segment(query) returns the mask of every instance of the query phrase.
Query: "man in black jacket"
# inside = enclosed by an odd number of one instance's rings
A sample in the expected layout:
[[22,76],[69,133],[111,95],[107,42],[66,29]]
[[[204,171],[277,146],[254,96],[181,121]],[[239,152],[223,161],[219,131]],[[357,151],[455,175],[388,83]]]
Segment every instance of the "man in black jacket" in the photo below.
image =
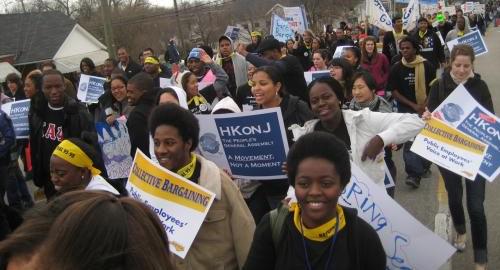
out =
[[238,45],[238,53],[246,58],[247,61],[257,67],[264,66],[274,66],[281,72],[285,86],[285,90],[289,93],[298,97],[303,101],[308,102],[307,85],[304,76],[304,71],[298,59],[294,56],[288,55],[283,57],[281,53],[279,41],[273,38],[269,38],[262,41],[257,51],[262,57],[255,54],[248,53],[243,44]]
[[32,155],[33,173],[34,182],[38,186],[43,188],[47,198],[52,197],[56,192],[51,180],[50,169],[50,159],[55,148],[63,139],[68,138],[75,137],[79,138],[82,132],[86,131],[95,133],[95,127],[92,118],[84,104],[79,102],[65,94],[65,86],[63,74],[56,70],[48,70],[44,72],[42,82],[43,95],[33,99],[29,114],[30,139]]
[[151,110],[154,106],[155,96],[153,89],[153,80],[150,75],[144,72],[140,72],[129,80],[127,86],[127,92],[128,104],[135,107],[131,112],[127,121],[127,128],[128,128],[131,145],[131,155],[133,158],[138,147],[145,155],[149,156],[149,138],[148,121]]
[[131,59],[130,58],[128,53],[125,47],[119,47],[117,51],[118,60],[119,60],[118,66],[121,70],[125,72],[128,78],[131,78],[138,73],[142,71],[142,66],[138,64]]

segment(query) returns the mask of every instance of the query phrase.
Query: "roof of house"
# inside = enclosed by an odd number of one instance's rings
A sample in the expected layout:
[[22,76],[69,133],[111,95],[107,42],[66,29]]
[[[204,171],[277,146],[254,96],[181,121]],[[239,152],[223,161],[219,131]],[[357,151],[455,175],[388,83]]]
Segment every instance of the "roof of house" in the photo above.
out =
[[50,59],[54,56],[74,27],[76,22],[69,17],[60,12],[51,11],[53,12],[22,13],[14,14],[0,14],[0,32],[2,36],[0,44],[0,55],[12,54],[16,54],[15,61],[15,65],[32,63]]

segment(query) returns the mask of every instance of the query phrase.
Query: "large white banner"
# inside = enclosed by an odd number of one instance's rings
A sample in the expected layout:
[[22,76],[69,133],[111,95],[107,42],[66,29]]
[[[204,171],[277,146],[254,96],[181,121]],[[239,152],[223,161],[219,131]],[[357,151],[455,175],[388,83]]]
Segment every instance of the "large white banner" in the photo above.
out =
[[416,28],[419,15],[419,1],[417,0],[410,0],[409,4],[405,10],[403,17],[403,29],[410,31]]
[[369,23],[378,27],[386,31],[392,31],[393,27],[391,18],[385,9],[383,5],[381,0],[367,0],[366,5],[367,3],[367,14]]

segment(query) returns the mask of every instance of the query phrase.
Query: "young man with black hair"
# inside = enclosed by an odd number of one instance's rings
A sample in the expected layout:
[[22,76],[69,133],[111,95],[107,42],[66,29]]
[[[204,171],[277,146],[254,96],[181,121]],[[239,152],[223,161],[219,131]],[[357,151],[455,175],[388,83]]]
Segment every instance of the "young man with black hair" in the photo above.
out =
[[142,71],[142,67],[131,59],[125,47],[119,47],[117,51],[117,56],[119,61],[118,65],[118,69],[119,68],[126,73],[127,78],[131,78],[136,74]]
[[438,36],[433,29],[429,28],[430,24],[426,18],[422,17],[418,21],[418,27],[412,36],[418,42],[421,47],[421,55],[433,65],[436,70],[443,66],[444,68],[445,60],[444,48]]
[[127,92],[128,104],[135,107],[130,113],[126,124],[129,132],[131,147],[131,156],[134,157],[137,149],[140,149],[145,155],[149,156],[149,140],[148,125],[147,125],[150,113],[154,105],[156,95],[153,90],[154,89],[152,76],[144,72],[140,72],[130,79],[127,84]]
[[[388,82],[387,91],[391,91],[394,98],[398,103],[398,111],[401,113],[415,113],[421,115],[425,110],[425,106],[430,87],[430,83],[436,78],[436,70],[433,65],[419,54],[419,45],[417,41],[410,37],[405,37],[400,42],[399,47],[403,58],[395,64],[391,69]],[[410,141],[404,144],[403,158],[405,163],[405,169],[408,175],[406,183],[415,188],[419,188],[421,177],[427,177],[431,163],[411,151],[412,142]]]
[[46,101],[34,104],[30,107],[29,118],[31,152],[32,151],[33,176],[34,182],[37,186],[43,187],[47,198],[51,198],[56,192],[55,188],[50,179],[50,173],[63,173],[61,172],[51,172],[49,164],[50,158],[55,148],[64,138],[75,137],[80,137],[83,131],[95,132],[95,127],[92,118],[85,105],[66,95],[63,75],[58,70],[48,70],[43,73],[42,84],[43,93]]
[[403,38],[408,35],[407,31],[403,29],[403,22],[401,16],[395,16],[392,20],[394,30],[386,32],[383,38],[383,53],[388,59],[390,61],[397,55],[399,54],[399,41]]
[[291,55],[283,56],[281,52],[279,41],[273,38],[262,40],[257,52],[263,56],[260,56],[249,53],[243,44],[239,44],[238,49],[238,53],[245,57],[247,61],[251,63],[256,67],[267,66],[273,66],[278,69],[283,79],[285,86],[285,90],[289,93],[300,98],[300,99],[308,103],[307,85],[304,76],[304,71],[300,62],[296,57]]

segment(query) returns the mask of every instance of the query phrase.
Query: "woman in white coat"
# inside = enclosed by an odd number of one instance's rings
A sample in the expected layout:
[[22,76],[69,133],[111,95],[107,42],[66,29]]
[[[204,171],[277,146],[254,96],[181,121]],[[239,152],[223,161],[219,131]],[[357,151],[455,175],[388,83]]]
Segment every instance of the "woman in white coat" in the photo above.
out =
[[335,135],[345,143],[350,152],[352,161],[358,166],[377,184],[384,188],[385,168],[383,147],[393,144],[399,144],[414,138],[424,126],[424,122],[416,115],[411,114],[371,112],[368,108],[358,111],[341,109],[344,102],[343,88],[334,78],[320,78],[309,84],[309,97],[312,111],[316,118],[307,122],[302,126],[294,125],[290,127],[294,135],[294,140],[305,134],[315,131],[325,131]]

